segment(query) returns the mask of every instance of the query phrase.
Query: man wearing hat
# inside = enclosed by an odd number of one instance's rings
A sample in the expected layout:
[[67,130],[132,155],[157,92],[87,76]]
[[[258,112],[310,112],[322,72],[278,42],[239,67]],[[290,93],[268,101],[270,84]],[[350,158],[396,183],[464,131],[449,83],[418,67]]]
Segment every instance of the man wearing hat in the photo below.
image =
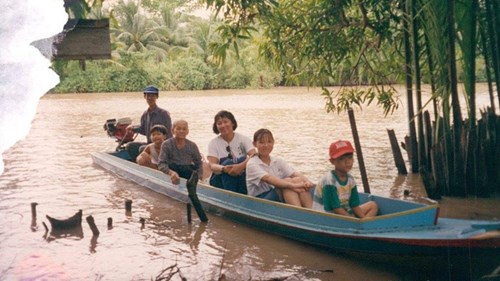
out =
[[129,125],[127,128],[127,132],[132,133],[139,133],[147,137],[147,143],[139,142],[131,142],[127,144],[127,151],[134,162],[139,154],[144,148],[148,144],[152,142],[150,134],[150,131],[153,126],[158,124],[163,125],[167,128],[167,139],[172,137],[172,121],[169,112],[157,106],[157,100],[159,96],[159,89],[153,86],[149,86],[144,89],[144,98],[148,105],[148,107],[141,116],[140,125]]

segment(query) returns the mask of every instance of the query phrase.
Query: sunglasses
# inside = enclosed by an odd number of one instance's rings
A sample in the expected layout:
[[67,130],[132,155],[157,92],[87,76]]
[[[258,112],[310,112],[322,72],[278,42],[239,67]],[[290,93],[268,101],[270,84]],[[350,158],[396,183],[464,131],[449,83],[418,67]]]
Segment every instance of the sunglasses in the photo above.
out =
[[235,161],[235,158],[231,150],[231,147],[228,145],[226,148],[227,153],[228,151],[228,155],[227,157],[234,160],[232,161]]

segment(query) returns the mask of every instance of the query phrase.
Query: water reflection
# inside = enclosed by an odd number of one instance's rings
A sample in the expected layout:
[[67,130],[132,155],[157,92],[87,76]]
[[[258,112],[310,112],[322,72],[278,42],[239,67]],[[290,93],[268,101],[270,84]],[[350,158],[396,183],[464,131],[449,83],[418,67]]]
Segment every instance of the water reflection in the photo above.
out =
[[56,240],[61,239],[80,240],[84,237],[82,225],[67,229],[56,229],[52,228],[50,232],[44,234],[44,239],[49,243]]

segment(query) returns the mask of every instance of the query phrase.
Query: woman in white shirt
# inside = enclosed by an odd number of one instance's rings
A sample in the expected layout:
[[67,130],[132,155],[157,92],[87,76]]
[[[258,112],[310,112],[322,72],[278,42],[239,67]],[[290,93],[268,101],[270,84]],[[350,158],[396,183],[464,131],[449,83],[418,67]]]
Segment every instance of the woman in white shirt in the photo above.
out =
[[247,173],[246,177],[248,193],[250,195],[275,201],[284,201],[285,203],[308,208],[312,208],[312,198],[309,191],[314,185],[309,179],[289,166],[283,159],[276,157],[270,155],[274,146],[274,139],[272,133],[267,129],[260,129],[254,133],[253,145],[257,148],[258,153],[247,162]]
[[211,140],[208,146],[208,150],[207,159],[210,164],[210,168],[213,173],[210,179],[210,185],[244,194],[247,194],[245,169],[248,159],[256,152],[251,140],[247,137],[236,132],[237,124],[233,114],[225,109],[217,113],[214,118],[213,131],[218,136]]

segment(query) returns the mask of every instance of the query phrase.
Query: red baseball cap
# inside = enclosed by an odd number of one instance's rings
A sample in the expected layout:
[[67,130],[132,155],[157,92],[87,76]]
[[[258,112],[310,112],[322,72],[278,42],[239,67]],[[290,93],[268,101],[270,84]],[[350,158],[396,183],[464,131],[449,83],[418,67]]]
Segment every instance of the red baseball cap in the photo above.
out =
[[331,159],[336,159],[347,153],[354,153],[355,151],[352,145],[349,141],[343,140],[338,140],[338,141],[331,143],[330,147],[329,148],[329,154]]

